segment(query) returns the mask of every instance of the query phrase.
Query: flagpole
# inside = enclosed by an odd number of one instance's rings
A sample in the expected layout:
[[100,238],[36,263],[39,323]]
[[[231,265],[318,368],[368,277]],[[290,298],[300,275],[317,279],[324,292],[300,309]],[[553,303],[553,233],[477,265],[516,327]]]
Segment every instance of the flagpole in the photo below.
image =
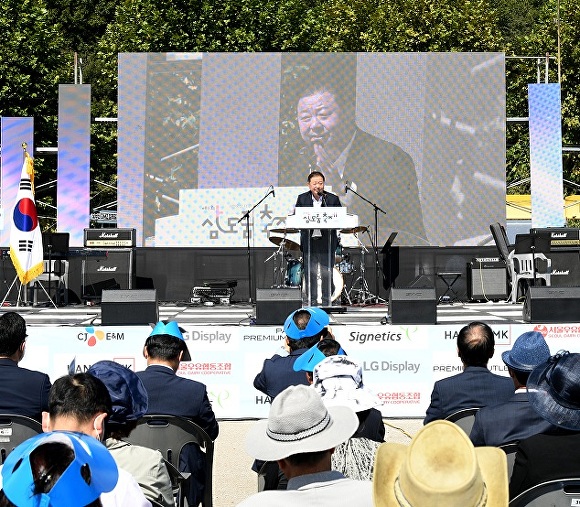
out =
[[[20,287],[18,293],[17,306],[18,308],[20,301],[20,291],[22,288],[23,294],[23,302],[24,306],[28,306],[28,299],[29,283],[26,283],[24,286],[21,282]],[[27,151],[27,143],[22,141],[21,146],[23,150],[23,163],[25,162]]]

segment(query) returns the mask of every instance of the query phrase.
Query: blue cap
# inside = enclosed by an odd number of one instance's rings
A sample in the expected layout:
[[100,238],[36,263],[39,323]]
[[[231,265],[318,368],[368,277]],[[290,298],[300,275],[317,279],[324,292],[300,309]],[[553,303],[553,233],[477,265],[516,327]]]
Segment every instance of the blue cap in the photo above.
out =
[[148,397],[147,392],[140,378],[134,372],[122,365],[114,361],[104,360],[95,363],[89,368],[88,373],[100,379],[105,385],[110,395],[112,403],[112,412],[109,416],[110,421],[122,424],[128,421],[135,421],[139,419],[147,412],[148,406]]
[[[313,372],[315,366],[328,357],[319,349],[320,342],[319,342],[306,351],[297,358],[293,365],[293,371],[302,371]],[[336,355],[346,355],[346,352],[340,347]]]
[[[291,339],[296,340],[311,337],[318,334],[329,324],[330,320],[328,314],[323,309],[316,307],[305,307],[292,312],[285,321],[284,326],[285,334]],[[301,311],[305,311],[310,314],[310,318],[305,329],[299,330],[294,321],[294,315]]]
[[[62,506],[79,507],[87,505],[97,499],[102,493],[111,491],[117,485],[118,469],[115,461],[105,446],[92,436],[80,433],[57,431],[50,433],[42,433],[27,440],[18,446],[8,455],[2,469],[3,490],[7,498],[14,504],[20,507],[41,507]],[[47,493],[34,494],[35,480],[30,460],[31,453],[41,446],[50,443],[61,443],[71,448],[75,457]]]
[[186,331],[179,327],[178,323],[174,321],[166,321],[168,322],[159,321],[154,327],[152,331],[149,336],[162,335],[170,336],[177,339],[181,340],[183,353],[182,360],[185,361],[191,361],[191,356],[184,338],[182,333]]
[[502,359],[505,364],[513,370],[524,372],[531,372],[537,366],[547,361],[550,357],[550,350],[542,334],[537,331],[530,331],[522,334],[516,339],[511,350],[502,353]]

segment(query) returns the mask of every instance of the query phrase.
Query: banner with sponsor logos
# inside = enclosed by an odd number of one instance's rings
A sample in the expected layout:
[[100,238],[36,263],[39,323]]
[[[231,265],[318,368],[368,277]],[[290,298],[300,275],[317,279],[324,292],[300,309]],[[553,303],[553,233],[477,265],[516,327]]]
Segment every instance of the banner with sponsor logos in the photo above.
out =
[[[383,403],[381,409],[384,416],[393,418],[423,417],[429,404],[433,383],[442,378],[460,373],[462,368],[456,349],[456,338],[462,324],[455,325],[355,326],[333,326],[332,332],[348,354],[362,366],[364,383],[374,391]],[[253,387],[254,376],[261,370],[264,359],[276,354],[284,354],[284,335],[281,327],[188,326],[182,325],[193,361],[181,363],[178,375],[206,384],[217,418],[260,418],[267,417],[271,400]],[[20,366],[47,372],[52,381],[68,372],[72,364],[75,372],[84,372],[96,361],[107,359],[114,360],[135,371],[143,370],[147,365],[142,353],[145,340],[150,331],[150,326],[98,327],[39,327],[29,326],[26,353]],[[517,337],[525,331],[537,330],[543,333],[553,354],[560,350],[579,351],[580,324],[548,325],[492,325],[496,338],[496,351],[488,367],[495,373],[507,375],[507,369],[501,360],[501,353],[509,349]]]

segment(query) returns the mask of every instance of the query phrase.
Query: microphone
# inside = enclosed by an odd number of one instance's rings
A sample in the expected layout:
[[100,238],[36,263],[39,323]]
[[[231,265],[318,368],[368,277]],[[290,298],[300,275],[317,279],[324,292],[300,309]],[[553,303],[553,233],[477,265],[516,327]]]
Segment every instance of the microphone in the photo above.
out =
[[275,199],[275,190],[273,185],[270,185],[270,192]]
[[350,190],[349,184],[351,183],[349,181],[345,181],[345,194],[349,192],[348,191]]

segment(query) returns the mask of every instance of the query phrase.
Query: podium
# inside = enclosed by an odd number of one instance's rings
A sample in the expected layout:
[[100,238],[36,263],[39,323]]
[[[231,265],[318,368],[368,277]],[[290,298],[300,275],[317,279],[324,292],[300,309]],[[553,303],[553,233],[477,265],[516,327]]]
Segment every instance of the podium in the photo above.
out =
[[358,227],[358,217],[354,215],[348,215],[345,207],[297,207],[294,214],[287,217],[286,222],[287,229],[299,229],[301,238],[301,248],[303,255],[303,265],[304,279],[302,285],[302,295],[303,303],[307,306],[330,306],[333,300],[340,296],[340,292],[333,294],[333,280],[335,255],[338,245],[338,238],[336,231]]

